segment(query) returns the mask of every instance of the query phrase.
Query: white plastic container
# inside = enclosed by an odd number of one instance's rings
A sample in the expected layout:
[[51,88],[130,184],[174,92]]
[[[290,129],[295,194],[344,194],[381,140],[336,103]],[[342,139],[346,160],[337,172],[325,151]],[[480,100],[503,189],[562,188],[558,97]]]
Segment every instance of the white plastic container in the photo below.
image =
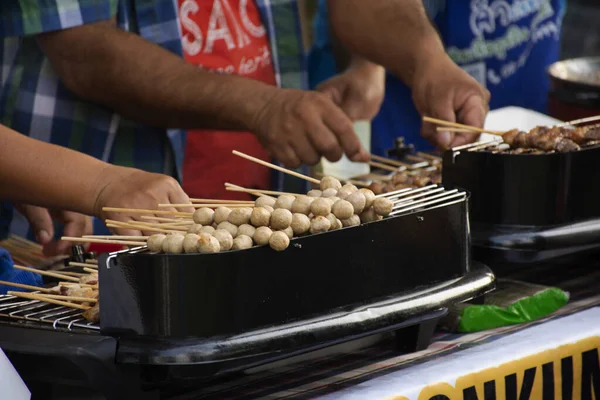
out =
[[[370,169],[369,165],[365,163],[358,163],[352,162],[344,155],[338,162],[332,163],[323,158],[321,162],[322,171],[323,175],[330,175],[342,179],[348,179],[369,173]],[[354,123],[354,128],[362,145],[366,151],[370,152],[371,146],[371,121],[358,121]]]

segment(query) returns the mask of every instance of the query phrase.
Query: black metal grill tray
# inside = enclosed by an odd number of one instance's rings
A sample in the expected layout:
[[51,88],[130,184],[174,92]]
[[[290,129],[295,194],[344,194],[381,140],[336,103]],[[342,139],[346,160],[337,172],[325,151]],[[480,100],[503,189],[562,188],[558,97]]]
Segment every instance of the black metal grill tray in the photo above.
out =
[[554,226],[600,217],[600,148],[596,147],[575,152],[538,155],[495,154],[483,151],[446,151],[443,156],[443,185],[454,185],[471,192],[471,221],[475,223],[522,227],[531,227]]
[[202,338],[236,334],[354,308],[366,303],[393,297],[405,291],[462,276],[469,270],[470,258],[467,201],[447,206],[390,218],[337,231],[293,239],[287,251],[276,252],[267,247],[205,255],[173,255],[142,253],[125,253],[101,259],[99,268],[102,334],[181,338],[190,337]]
[[495,266],[502,263],[519,264],[535,263],[587,253],[600,251],[600,218],[585,221],[554,226],[531,228],[518,228],[476,224],[472,224],[473,257],[489,265]]
[[[50,331],[22,321],[0,321],[0,346],[7,354],[27,383],[60,384],[90,387],[104,394],[110,399],[159,399],[154,389],[160,389],[160,393],[181,392],[203,384],[205,379],[246,369],[285,358],[379,333],[396,332],[398,351],[417,351],[429,345],[432,333],[438,319],[446,314],[448,305],[478,297],[494,288],[494,276],[486,266],[475,262],[468,272],[459,278],[411,290],[386,301],[371,303],[350,310],[294,323],[236,335],[202,339],[149,338],[132,336],[115,338],[93,333],[74,334],[63,331]],[[46,385],[39,388],[46,397],[50,393]]]

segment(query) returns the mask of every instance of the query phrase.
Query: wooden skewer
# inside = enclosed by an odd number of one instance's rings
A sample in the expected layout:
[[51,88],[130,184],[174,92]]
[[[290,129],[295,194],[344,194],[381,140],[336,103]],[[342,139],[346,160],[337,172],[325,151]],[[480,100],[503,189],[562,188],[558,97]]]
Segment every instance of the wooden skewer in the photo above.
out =
[[5,281],[0,280],[0,284],[7,286],[15,287],[34,291],[46,292],[47,293],[52,292],[52,290],[47,288],[40,287],[29,285],[16,283]]
[[67,301],[83,302],[87,302],[94,303],[98,302],[98,300],[99,299],[76,296],[68,296],[52,294],[41,294],[39,295],[45,298],[56,299],[60,300],[63,299]]
[[185,207],[198,208],[215,208],[222,207],[237,208],[241,208],[254,205],[255,202],[249,201],[242,203],[229,203],[195,204],[159,204],[158,207],[166,207],[181,208]]
[[133,226],[138,226],[142,228],[154,227],[162,229],[181,230],[186,230],[189,228],[186,228],[181,225],[177,225],[165,223],[155,223],[142,221],[130,220],[125,222],[123,221],[114,220],[110,219],[106,219],[104,223],[116,224],[114,225]]
[[[193,220],[183,222],[167,223],[148,222],[144,221],[130,220],[123,223],[138,225],[156,227],[164,229],[174,228],[179,229],[186,229],[190,227],[188,226],[194,224]],[[106,221],[111,222],[111,219]],[[122,222],[121,220],[116,222]]]
[[103,207],[102,211],[115,212],[123,212],[139,214],[147,214],[166,215],[170,215],[187,217],[191,217],[193,213],[189,212],[180,212],[161,210],[136,209],[127,208]]
[[404,163],[400,161],[387,158],[372,154],[371,153],[371,158],[378,161],[400,167],[405,167],[410,168],[412,165],[408,163]]
[[131,241],[113,240],[97,239],[87,238],[65,237],[61,237],[61,240],[68,241],[77,242],[90,243],[113,244],[118,244],[130,246],[141,246],[146,245],[146,242]]
[[95,274],[97,275],[99,270],[95,269],[84,267],[83,269],[84,271],[89,273],[91,274]]
[[89,274],[83,273],[74,272],[68,271],[60,270],[60,273],[64,275],[72,276],[77,277],[87,276]]
[[[231,191],[247,193],[250,193],[254,191],[253,189],[249,189],[233,186],[227,186],[227,182],[226,185],[226,190]],[[265,190],[260,192],[270,195],[275,195],[277,196],[286,194],[287,195],[297,196],[301,196],[301,194],[285,192],[282,192]]]
[[79,283],[79,284],[71,282],[59,282],[59,285],[62,286],[69,287],[73,287],[77,285],[82,288],[85,288],[98,289],[98,285],[94,285]]
[[144,226],[125,224],[113,224],[109,223],[105,225],[109,228],[126,229],[138,230],[142,230],[151,232],[164,233],[166,234],[174,232],[172,230],[163,229],[159,228],[155,228],[148,226]]
[[[174,218],[159,217],[142,215],[141,217],[140,215],[140,219],[157,221],[164,222],[168,222],[168,223],[181,221],[183,222],[184,220]],[[187,222],[192,222],[193,224],[193,221],[189,220],[185,220]]]
[[[83,238],[90,238],[105,239],[109,240],[113,239],[120,240],[146,240],[150,237],[148,236],[134,236],[114,235],[84,235]],[[87,264],[87,259],[86,262]]]
[[177,229],[169,227],[164,228],[160,228],[147,225],[142,225],[126,223],[107,223],[106,226],[110,228],[127,229],[147,231],[160,233],[164,233],[166,234],[176,232],[183,232],[188,230],[186,229],[181,229],[178,226]]
[[36,273],[43,275],[57,278],[69,281],[79,282],[79,279],[74,277],[62,274],[49,271],[38,270],[38,269],[22,266],[18,265],[14,265],[14,268],[18,270],[26,271]]
[[57,300],[50,298],[48,298],[42,295],[38,295],[31,293],[17,292],[13,292],[9,291],[8,294],[13,296],[20,297],[32,300],[36,300],[49,303],[78,309],[87,310],[92,307],[68,302],[64,301]]
[[374,167],[393,172],[399,172],[407,169],[405,168],[407,167],[393,167],[388,165],[373,161],[368,161],[368,164]]
[[316,179],[296,172],[264,161],[254,157],[245,154],[235,150],[231,152],[236,155],[246,159],[262,165],[288,174],[308,181],[317,184],[321,182]]
[[584,118],[579,119],[565,122],[558,125],[555,126],[557,127],[570,126],[574,126],[580,124],[588,122],[591,122],[600,120],[600,115],[596,115],[598,116],[595,116]]
[[436,131],[441,132],[439,131],[446,132],[466,133],[471,133],[475,132],[471,129],[462,128],[444,127],[438,127],[437,126]]
[[424,116],[423,121],[444,126],[464,129],[468,130],[472,132],[485,133],[502,136],[506,132],[492,131],[483,129],[472,126],[442,120],[434,118]]
[[68,266],[80,267],[89,268],[98,268],[98,266],[93,264],[84,263],[74,262],[69,262]]
[[[265,196],[269,197],[271,197],[261,191],[253,190],[252,192],[248,192],[248,193],[257,197]],[[225,187],[232,187],[240,189],[244,189],[243,187],[229,183],[224,183]]]
[[113,220],[104,220],[108,227],[127,229],[133,229],[138,230],[160,232],[165,233],[169,233],[173,231],[187,231],[188,228],[186,228],[179,226],[167,226],[167,224],[155,224],[144,222],[125,222]]
[[441,162],[442,160],[442,158],[438,156],[433,155],[422,152],[417,152],[416,154],[421,157],[424,158],[435,161]]
[[43,248],[44,247],[39,244],[31,241],[20,236],[11,234],[9,237],[11,239],[22,244],[27,247],[32,248],[40,252],[41,253]]
[[199,203],[220,204],[243,204],[248,203],[248,201],[238,200],[224,200],[210,199],[206,199],[190,198],[190,202],[193,203]]
[[86,258],[85,263],[90,264],[96,264],[96,265],[98,264],[98,260],[96,259],[87,259]]

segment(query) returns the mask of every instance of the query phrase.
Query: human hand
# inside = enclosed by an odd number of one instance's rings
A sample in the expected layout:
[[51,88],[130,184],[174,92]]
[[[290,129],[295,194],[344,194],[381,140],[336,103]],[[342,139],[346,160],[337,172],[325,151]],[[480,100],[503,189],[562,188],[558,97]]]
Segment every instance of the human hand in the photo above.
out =
[[[102,207],[112,207],[138,209],[158,209],[158,204],[165,204],[190,203],[189,197],[185,193],[177,181],[171,177],[165,175],[147,172],[131,168],[110,166],[101,173],[97,186],[98,190],[95,196],[94,215],[103,220],[110,219],[126,222],[132,220],[140,220],[141,214],[122,212],[104,212]],[[148,235],[157,232],[117,228],[112,231],[118,234],[131,236]],[[193,212],[194,208],[159,208],[161,210]]]
[[[442,60],[429,60],[416,70],[412,86],[413,100],[417,109],[422,116],[427,116],[452,122],[456,122],[482,128],[489,108],[490,93],[473,78],[461,69],[444,54]],[[436,125],[424,122],[422,128],[422,135],[439,148],[444,149],[458,146],[475,141],[478,137],[479,133],[461,133],[441,132],[436,130]]]
[[43,254],[46,256],[53,256],[65,254],[70,254],[70,250],[73,244],[70,242],[54,239],[55,234],[53,221],[58,221],[64,225],[63,232],[63,236],[78,236],[89,235],[93,233],[93,226],[91,217],[81,214],[73,212],[61,210],[49,210],[45,208],[29,205],[20,204],[15,206],[28,220],[39,244],[43,245]]
[[346,71],[333,77],[319,85],[316,90],[329,95],[335,104],[339,106],[352,121],[363,120],[372,120],[378,113],[384,98],[385,90],[385,69],[382,67],[362,59],[355,59]]
[[350,160],[358,162],[369,160],[369,155],[363,148],[354,130],[352,121],[332,100],[330,96],[322,93],[289,89],[276,89],[256,115],[250,129],[256,133],[260,141],[272,156],[291,168],[295,168],[303,164],[313,165],[319,162],[322,156],[333,162],[338,161],[344,152]]

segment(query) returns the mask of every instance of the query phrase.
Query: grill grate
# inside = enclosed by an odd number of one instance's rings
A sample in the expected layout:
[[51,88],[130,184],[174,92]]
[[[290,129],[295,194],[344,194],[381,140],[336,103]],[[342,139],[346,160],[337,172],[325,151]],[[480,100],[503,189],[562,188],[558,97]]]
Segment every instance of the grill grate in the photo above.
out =
[[402,189],[376,196],[377,197],[385,197],[389,199],[393,202],[393,207],[391,216],[396,216],[418,211],[423,211],[447,206],[465,201],[467,196],[467,192],[457,189],[449,190],[440,185],[429,185],[421,188],[411,189],[412,188]]
[[[495,137],[488,140],[473,143],[453,148],[452,149],[454,152],[463,150],[468,152],[481,151],[495,153],[518,154],[551,154],[557,152],[553,150],[546,151],[535,148],[519,148],[513,149],[499,137]],[[600,147],[600,140],[592,140],[580,145],[581,149],[586,149],[596,147]]]
[[91,323],[82,317],[80,310],[70,308],[47,303],[36,300],[25,300],[21,298],[9,295],[0,295],[0,323],[18,324],[22,326],[28,326],[34,328],[51,329],[76,333],[99,333],[100,328],[98,324]]

